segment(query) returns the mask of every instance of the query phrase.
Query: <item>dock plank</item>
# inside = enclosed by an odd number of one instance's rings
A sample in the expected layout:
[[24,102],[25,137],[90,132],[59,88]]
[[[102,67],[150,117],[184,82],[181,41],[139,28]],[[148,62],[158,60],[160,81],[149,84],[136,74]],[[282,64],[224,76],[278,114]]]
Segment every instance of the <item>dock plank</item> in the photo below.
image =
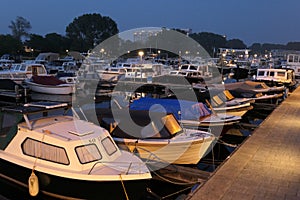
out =
[[231,158],[226,160],[212,175],[208,181],[203,184],[192,193],[190,193],[186,199],[195,200],[206,199],[244,199],[300,199],[300,120],[300,86],[292,94],[275,109],[253,133],[231,156]]

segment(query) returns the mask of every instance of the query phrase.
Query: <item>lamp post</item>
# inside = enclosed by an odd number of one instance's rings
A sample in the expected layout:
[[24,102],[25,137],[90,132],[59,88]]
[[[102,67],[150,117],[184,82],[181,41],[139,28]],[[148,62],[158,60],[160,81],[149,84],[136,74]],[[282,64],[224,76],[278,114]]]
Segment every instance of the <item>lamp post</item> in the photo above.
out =
[[33,48],[30,49],[31,53],[31,57],[33,58],[33,54],[34,50]]
[[221,70],[222,83],[224,83],[224,79],[223,70],[225,69],[223,69],[225,66],[225,61],[226,53],[222,53],[222,57]]
[[140,56],[140,60],[142,64],[143,55],[144,57],[144,52],[143,51],[139,51],[138,54]]

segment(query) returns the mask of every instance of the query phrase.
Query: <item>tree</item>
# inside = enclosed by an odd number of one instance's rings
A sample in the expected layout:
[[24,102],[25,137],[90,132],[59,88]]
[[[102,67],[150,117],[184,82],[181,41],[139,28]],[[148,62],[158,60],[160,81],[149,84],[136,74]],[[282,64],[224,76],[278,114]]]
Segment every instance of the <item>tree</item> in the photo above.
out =
[[291,50],[295,50],[299,51],[300,49],[300,42],[288,42],[286,46],[287,49]]
[[118,33],[117,25],[110,17],[102,16],[99,14],[93,13],[95,14],[85,14],[79,17],[74,19],[72,23],[69,24],[66,28],[66,35],[71,41],[71,49],[79,51],[87,51],[103,41],[108,38]]
[[30,37],[30,39],[25,42],[26,45],[33,49],[35,50],[33,51],[40,51],[44,52],[48,50],[47,47],[48,49],[48,43],[44,37],[40,35],[35,34],[31,34]]
[[211,56],[215,57],[216,55],[217,49],[220,48],[225,47],[226,41],[226,37],[217,34],[206,32],[202,32],[200,33],[196,33],[190,34],[191,39],[192,38],[200,44]]
[[253,54],[260,54],[262,51],[262,45],[259,43],[253,43],[249,48],[251,49]]
[[239,39],[230,39],[232,40],[228,40],[226,44],[226,45],[228,48],[237,49],[244,49],[248,47]]
[[20,41],[8,34],[9,35],[0,35],[0,55],[7,54],[16,55],[21,53],[23,47],[21,41]]
[[25,19],[25,18],[18,16],[15,21],[11,21],[11,23],[8,27],[10,28],[12,32],[12,36],[20,41],[21,41],[22,37],[26,37],[29,36],[29,32],[31,29],[32,28],[30,22]]
[[45,38],[48,45],[48,48],[47,46],[48,51],[52,52],[65,53],[65,51],[69,49],[69,42],[67,38],[56,33],[50,33],[46,35],[45,34]]

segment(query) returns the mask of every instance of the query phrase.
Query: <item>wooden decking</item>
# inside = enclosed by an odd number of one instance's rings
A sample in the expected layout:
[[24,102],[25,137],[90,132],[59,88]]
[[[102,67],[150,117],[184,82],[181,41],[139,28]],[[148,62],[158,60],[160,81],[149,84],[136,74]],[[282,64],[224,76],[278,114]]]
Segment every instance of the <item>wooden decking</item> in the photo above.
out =
[[206,182],[187,197],[187,199],[194,200],[204,199],[207,200],[216,200],[220,199],[224,200],[231,199],[255,200],[266,199],[288,199],[286,200],[300,199],[300,87],[298,87],[285,101],[274,110],[254,132],[233,154],[224,164],[220,166]]

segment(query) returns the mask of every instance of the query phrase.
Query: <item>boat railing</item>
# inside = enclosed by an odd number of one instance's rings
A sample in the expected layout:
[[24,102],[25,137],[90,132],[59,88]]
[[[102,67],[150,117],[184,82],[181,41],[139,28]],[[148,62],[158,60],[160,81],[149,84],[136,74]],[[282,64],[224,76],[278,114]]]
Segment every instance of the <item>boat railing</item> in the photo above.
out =
[[150,151],[149,150],[139,146],[135,146],[135,148],[133,152],[131,153],[138,154],[139,154],[139,150],[142,151],[143,151],[149,154],[147,158],[144,159],[144,163],[148,163],[147,164],[155,162],[166,163],[168,162],[166,161],[165,161],[157,156],[156,154]]
[[[121,174],[125,174],[126,175],[130,174],[130,171],[133,170],[137,173],[144,173],[145,171],[145,163],[143,162],[130,162],[112,161],[99,161],[95,163],[94,164],[88,173],[88,175],[92,175],[93,170],[95,170],[97,165],[104,165],[107,167],[108,167],[112,168],[121,172]],[[97,170],[99,170],[98,168]]]

